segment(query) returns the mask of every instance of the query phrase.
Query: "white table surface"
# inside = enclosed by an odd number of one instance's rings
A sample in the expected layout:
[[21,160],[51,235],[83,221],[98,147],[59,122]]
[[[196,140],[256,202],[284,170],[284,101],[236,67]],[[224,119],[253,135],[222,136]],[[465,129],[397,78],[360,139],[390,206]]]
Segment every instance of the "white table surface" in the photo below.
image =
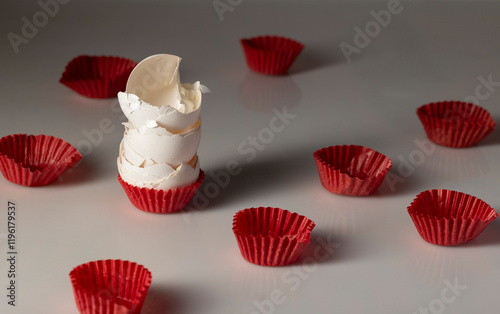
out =
[[[356,26],[361,28],[374,19],[370,12],[387,8],[388,1],[339,2],[233,1],[234,10],[225,12],[221,22],[211,1],[176,3],[164,1],[70,1],[15,53],[6,35],[10,32],[21,34],[24,16],[30,18],[41,9],[37,2],[6,1],[0,4],[1,55],[0,96],[0,136],[16,133],[45,134],[60,137],[76,146],[87,140],[81,132],[95,130],[103,119],[111,119],[113,127],[74,170],[52,185],[35,188],[19,186],[0,178],[0,313],[77,313],[68,274],[77,265],[97,259],[125,259],[144,264],[154,276],[142,313],[222,314],[231,313],[426,313],[497,313],[500,288],[500,219],[493,222],[477,239],[458,247],[438,247],[421,240],[406,210],[418,192],[433,188],[455,189],[474,195],[500,209],[498,178],[500,174],[500,130],[496,130],[475,148],[457,149],[438,147],[391,191],[386,181],[372,197],[348,197],[329,193],[320,184],[312,152],[324,146],[347,144],[366,145],[393,159],[392,175],[402,175],[402,163],[419,148],[414,141],[427,138],[414,111],[424,103],[442,100],[462,100],[474,94],[482,76],[500,82],[499,2],[402,1],[403,12],[391,16],[391,22],[347,63],[338,44],[342,42],[353,44]],[[230,160],[237,160],[242,173],[230,177],[230,183],[208,199],[208,206],[169,215],[155,215],[136,210],[117,181],[116,157],[123,132],[123,117],[116,109],[116,99],[96,100],[80,96],[58,82],[67,62],[80,54],[124,56],[138,61],[157,52],[182,56],[181,75],[182,82],[200,81],[213,91],[202,99],[203,134],[198,156],[206,173],[222,171]],[[316,222],[310,247],[296,264],[281,268],[262,267],[246,262],[240,254],[231,229],[232,217],[238,210],[258,206],[275,206],[303,214]],[[263,34],[279,34],[299,40],[306,46],[287,76],[271,77],[251,72],[246,65],[238,39]],[[16,203],[18,216],[17,307],[7,306],[6,220],[8,199]],[[274,109],[295,115],[282,132],[273,133],[273,139],[254,157],[237,149],[270,125]],[[500,86],[479,102],[500,122]],[[336,250],[325,260],[308,266],[315,249],[329,238]],[[455,295],[447,286],[456,282],[461,287]],[[206,193],[204,188],[215,179],[208,176],[199,193]]]

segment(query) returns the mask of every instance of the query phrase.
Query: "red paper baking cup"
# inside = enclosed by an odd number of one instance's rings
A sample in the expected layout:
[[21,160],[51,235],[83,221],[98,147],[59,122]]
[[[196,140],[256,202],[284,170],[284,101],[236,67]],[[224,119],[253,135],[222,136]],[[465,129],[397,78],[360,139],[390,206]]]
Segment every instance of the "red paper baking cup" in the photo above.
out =
[[69,274],[72,285],[77,308],[80,313],[89,314],[140,314],[148,290],[152,281],[152,277],[151,272],[143,266],[133,262],[118,260],[101,260],[91,262],[77,266]]
[[120,57],[110,56],[92,56],[82,55],[71,60],[66,67],[64,72],[61,77],[60,82],[82,95],[93,98],[107,98],[116,97],[118,92],[125,91],[127,81],[130,74],[133,69],[137,64],[135,61]]
[[252,38],[251,39],[240,39],[246,59],[248,67],[254,71],[266,74],[278,75],[286,73],[292,64],[304,47],[303,44],[294,40],[277,36],[260,36]]
[[471,240],[478,236],[498,215],[488,204],[476,197],[460,192],[441,189],[423,191],[417,196],[408,208],[408,212],[414,223],[417,230],[422,238],[429,243],[440,245],[457,245],[462,244]]
[[392,165],[392,161],[384,155],[372,149],[363,146],[351,145],[345,145],[341,146],[332,146],[323,148],[315,152],[314,156],[318,170],[321,183],[327,190],[333,193],[339,194],[356,196],[369,195],[376,191],[381,184]]
[[251,208],[242,210],[235,214],[233,218],[233,229],[241,254],[248,262],[264,266],[282,266],[290,264],[297,260],[310,241],[310,234],[316,224],[304,216],[285,210],[279,208],[265,207]]
[[194,195],[197,190],[202,183],[205,177],[204,171],[200,170],[200,174],[197,181],[190,185],[166,191],[153,189],[143,188],[131,185],[123,180],[119,174],[118,179],[132,204],[139,209],[151,213],[169,213],[176,212],[185,208]]
[[496,124],[487,110],[474,104],[458,101],[445,101],[427,104],[417,109],[417,114],[421,121],[428,138],[435,143],[441,145],[451,147],[460,148],[473,146],[483,139],[494,130]]
[[82,155],[71,145],[62,139],[51,136],[42,135],[13,134],[4,137],[0,139],[0,170],[6,179],[14,183],[26,186],[39,186],[46,185],[52,182],[60,175],[68,169],[72,167],[82,159]]

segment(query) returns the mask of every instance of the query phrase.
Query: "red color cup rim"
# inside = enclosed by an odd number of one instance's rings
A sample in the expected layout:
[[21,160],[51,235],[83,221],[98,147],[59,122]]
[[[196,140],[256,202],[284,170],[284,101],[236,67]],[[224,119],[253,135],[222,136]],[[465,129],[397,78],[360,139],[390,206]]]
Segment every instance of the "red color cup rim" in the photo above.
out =
[[[438,102],[434,102],[423,105],[417,109],[417,115],[422,118],[427,117],[441,120],[442,121],[459,121],[462,123],[466,123],[475,124],[486,127],[495,127],[496,124],[491,115],[487,110],[482,107],[475,104],[461,101],[440,101]],[[441,114],[436,114],[436,110],[447,105],[455,105],[460,106],[466,109],[470,112],[478,111],[483,119],[476,120],[471,118],[471,114],[468,112],[467,116],[460,120],[455,119],[451,120],[446,118]],[[454,114],[457,112],[452,112],[450,113]]]
[[[495,219],[498,215],[492,207],[488,204],[479,198],[462,192],[450,190],[442,189],[434,189],[420,192],[408,207],[408,213],[411,215],[417,215],[424,218],[429,219],[434,219],[448,221],[452,220],[471,219],[475,221],[489,222]],[[469,199],[466,205],[470,205],[470,201],[475,201],[477,202],[476,206],[481,205],[486,206],[488,210],[484,217],[464,217],[456,216],[446,217],[442,215],[437,215],[426,212],[421,210],[422,206],[419,206],[418,203],[423,197],[428,195],[438,197],[443,197],[444,193],[447,195],[452,195],[452,197],[464,197]]]
[[[264,51],[286,51],[295,50],[300,51],[305,47],[304,44],[290,38],[274,35],[265,35],[263,36],[258,36],[250,38],[246,38],[240,39],[242,45],[247,48]],[[265,38],[272,39],[277,39],[281,40],[290,44],[285,47],[279,46],[268,47],[264,47],[259,44],[261,39]]]
[[[340,173],[348,176],[353,179],[358,179],[363,180],[377,178],[381,177],[386,175],[389,170],[392,166],[392,160],[383,154],[371,148],[359,145],[336,145],[334,146],[324,147],[318,150],[314,153],[314,157],[316,161],[320,163],[323,167],[331,169]],[[361,178],[357,176],[354,176],[347,172],[346,172],[332,164],[327,160],[323,156],[324,152],[330,148],[339,149],[343,149],[360,148],[368,152],[373,152],[374,154],[382,157],[386,163],[384,167],[379,169],[376,175],[368,176]]]
[[293,233],[293,238],[302,243],[310,243],[310,234],[315,226],[314,222],[305,216],[294,213],[284,209],[272,207],[251,207],[238,211],[233,217],[233,227],[232,229],[235,235],[240,236],[249,236],[259,238],[271,238],[280,239],[291,238],[291,235],[283,235],[259,234],[253,234],[248,232],[244,232],[239,229],[238,222],[242,217],[243,213],[251,211],[256,211],[260,209],[264,209],[277,210],[285,215],[290,216],[294,215],[299,218],[304,220],[307,227],[300,232]]
[[103,55],[79,55],[68,62],[62,75],[59,81],[63,84],[67,82],[74,82],[92,80],[96,80],[100,81],[104,79],[98,77],[88,76],[81,72],[76,66],[78,60],[83,59],[90,60],[91,62],[95,62],[99,59],[103,58],[109,60],[120,60],[124,62],[129,62],[131,66],[124,67],[122,72],[115,73],[116,77],[126,72],[128,68],[129,69],[133,68],[138,64],[133,60],[119,56]]
[[[59,143],[66,144],[71,151],[72,151],[71,158],[67,158],[62,164],[58,164],[57,167],[52,164],[46,166],[43,168],[54,167],[58,168],[67,167],[71,167],[83,158],[80,152],[73,146],[64,140],[60,138],[49,135],[45,135],[41,134],[40,135],[18,134],[12,134],[0,138],[0,142],[7,140],[7,138],[11,138],[16,136],[33,137],[37,138],[42,137],[46,137],[54,139]],[[27,164],[23,164],[23,162],[17,161],[10,151],[6,152],[0,150],[0,157],[4,157],[14,164],[19,166],[24,169],[29,169],[33,173],[40,173],[43,171],[36,169],[32,171],[32,165]]]
[[[73,268],[69,275],[73,287],[78,290],[85,291],[87,294],[97,296],[99,295],[99,291],[95,291],[94,289],[88,287],[80,282],[75,273],[79,270],[89,265],[100,263],[105,263],[109,262],[114,263],[118,262],[127,263],[130,265],[136,265],[140,269],[146,272],[147,276],[146,280],[143,286],[138,289],[136,294],[129,300],[133,303],[137,303],[144,295],[149,288],[152,282],[152,275],[150,271],[144,266],[135,262],[132,262],[124,260],[117,260],[110,259],[106,260],[97,260],[85,263],[77,266]],[[91,274],[94,276],[97,274]]]

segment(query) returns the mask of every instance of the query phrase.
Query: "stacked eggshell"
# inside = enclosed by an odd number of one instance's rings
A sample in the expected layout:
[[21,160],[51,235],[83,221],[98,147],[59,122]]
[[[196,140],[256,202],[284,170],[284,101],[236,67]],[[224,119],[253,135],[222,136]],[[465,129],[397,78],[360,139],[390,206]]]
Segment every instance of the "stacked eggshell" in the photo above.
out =
[[[172,55],[162,54],[149,57],[138,64],[129,77],[125,92],[117,93],[121,108],[129,121],[125,123],[125,131],[118,158],[119,179],[133,204],[140,209],[153,212],[169,212],[182,209],[187,203],[201,183],[204,174],[200,169],[197,152],[201,136],[201,124],[199,120],[202,92],[206,88],[198,82],[191,84],[181,84],[179,77],[179,65],[182,58]],[[185,194],[179,204],[161,204],[161,202],[178,202],[173,195],[167,196],[167,192],[178,192],[195,184],[187,200]],[[160,198],[160,204],[140,205],[152,202],[151,198]],[[130,186],[137,189],[130,191]]]

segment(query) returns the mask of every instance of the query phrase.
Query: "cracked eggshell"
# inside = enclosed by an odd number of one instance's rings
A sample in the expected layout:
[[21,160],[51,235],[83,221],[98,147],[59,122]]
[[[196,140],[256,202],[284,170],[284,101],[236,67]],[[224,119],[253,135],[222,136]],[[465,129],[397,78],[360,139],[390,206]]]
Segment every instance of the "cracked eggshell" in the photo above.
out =
[[[140,128],[136,128],[127,123],[124,124],[126,128],[124,135],[124,146],[133,150],[133,153],[129,150],[125,153],[137,156],[138,155],[150,163],[167,163],[172,165],[176,165],[187,162],[196,154],[201,138],[201,123],[198,122],[194,127],[186,132],[178,134],[173,134],[160,127],[155,127],[151,128],[144,126]],[[134,162],[137,162],[136,158],[134,158]]]
[[177,134],[173,134],[160,127],[149,128],[145,126],[138,129],[125,122],[125,133],[123,139],[128,147],[145,160],[150,160],[154,163],[167,163],[173,165],[177,165],[190,160],[195,155],[201,140],[201,124],[198,122],[193,128],[186,132]]
[[180,103],[181,98],[179,89],[180,81],[178,68],[179,69],[181,58],[177,56],[166,54],[159,54],[150,56],[143,60],[134,68],[129,77],[126,86],[126,92],[134,94],[138,96],[144,101],[158,107],[167,106],[175,107],[175,104]]
[[[170,106],[157,107],[143,101],[136,95],[129,93],[120,92],[118,95],[118,99],[122,110],[130,122],[137,127],[142,125],[151,120],[156,121],[158,125],[168,130],[173,133],[180,133],[189,130],[198,121],[200,114],[200,104],[196,109],[188,113],[183,113]],[[200,98],[200,103],[201,105],[201,96]]]
[[206,87],[197,82],[193,84],[180,84],[179,67],[181,59],[177,56],[166,54],[157,54],[149,57],[140,62],[131,73],[127,82],[126,91],[128,95],[119,94],[120,103],[124,112],[131,122],[137,126],[143,123],[147,120],[155,120],[160,125],[175,133],[181,132],[189,128],[198,120],[202,97],[202,93],[210,91]]
[[170,165],[165,163],[159,163],[149,166],[141,167],[133,165],[125,158],[124,158],[121,153],[117,160],[119,172],[124,181],[134,186],[167,191],[168,190],[180,187],[186,186],[195,182],[199,178],[200,169],[197,154],[192,158],[189,163],[183,163],[176,167]]
[[127,142],[122,139],[121,143],[120,144],[120,155],[122,156],[129,161],[132,165],[137,166],[144,166],[146,163],[146,159],[133,150]]

